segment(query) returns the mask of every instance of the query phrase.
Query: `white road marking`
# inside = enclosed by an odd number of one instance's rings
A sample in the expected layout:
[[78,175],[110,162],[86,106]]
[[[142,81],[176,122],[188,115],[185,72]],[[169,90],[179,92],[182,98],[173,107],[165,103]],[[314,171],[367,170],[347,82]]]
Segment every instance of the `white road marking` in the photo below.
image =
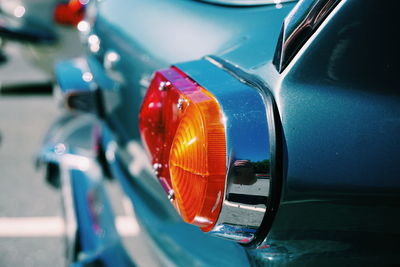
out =
[[[19,237],[23,238],[36,237],[60,237],[64,235],[65,231],[65,226],[62,217],[2,217],[0,220],[0,238],[11,237]],[[118,231],[121,236],[136,236],[139,232],[139,228],[137,223],[134,218],[126,216],[121,216],[116,218],[115,224]]]
[[61,217],[17,217],[15,218],[0,218],[0,237],[48,237],[61,236],[64,232],[64,225],[63,221]]

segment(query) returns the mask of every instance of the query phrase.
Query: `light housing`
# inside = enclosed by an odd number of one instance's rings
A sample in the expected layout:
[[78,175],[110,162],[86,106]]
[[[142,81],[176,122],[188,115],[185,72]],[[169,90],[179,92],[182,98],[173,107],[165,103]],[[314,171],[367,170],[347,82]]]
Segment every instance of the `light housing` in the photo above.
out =
[[172,203],[184,221],[198,226],[205,232],[242,243],[248,244],[256,240],[264,230],[260,230],[263,221],[270,221],[274,214],[271,193],[276,186],[273,182],[275,176],[275,130],[273,122],[272,98],[263,94],[260,90],[250,86],[226,69],[221,69],[221,65],[210,58],[177,65],[169,69],[156,72],[145,97],[139,115],[139,125],[141,137],[153,165],[154,171]]

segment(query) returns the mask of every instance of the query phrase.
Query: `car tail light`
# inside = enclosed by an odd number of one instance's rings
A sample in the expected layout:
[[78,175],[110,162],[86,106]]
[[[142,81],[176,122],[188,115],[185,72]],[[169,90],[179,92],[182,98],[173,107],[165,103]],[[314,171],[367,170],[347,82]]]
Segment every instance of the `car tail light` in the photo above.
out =
[[[199,226],[203,231],[244,243],[248,243],[253,240],[267,210],[270,191],[271,167],[271,152],[269,126],[267,119],[267,111],[262,96],[254,89],[244,84],[220,69],[212,70],[221,74],[221,79],[229,81],[225,83],[218,82],[204,86],[196,81],[179,66],[167,69],[156,72],[145,97],[139,115],[139,126],[142,139],[153,165],[155,173],[176,209],[184,221]],[[216,67],[208,63],[212,68]]]
[[85,4],[86,3],[81,0],[71,0],[67,3],[59,3],[56,7],[54,11],[54,21],[60,24],[66,25],[70,25],[75,26],[82,20],[84,16]]
[[226,148],[225,131],[223,121],[223,116],[218,103],[211,93],[205,90],[175,68],[158,72],[150,87],[140,114],[140,126],[142,134],[160,178],[165,180],[167,191],[172,188],[174,193],[174,202],[178,210],[185,221],[199,226],[205,231],[210,230],[217,220],[221,204],[225,184],[226,166]]

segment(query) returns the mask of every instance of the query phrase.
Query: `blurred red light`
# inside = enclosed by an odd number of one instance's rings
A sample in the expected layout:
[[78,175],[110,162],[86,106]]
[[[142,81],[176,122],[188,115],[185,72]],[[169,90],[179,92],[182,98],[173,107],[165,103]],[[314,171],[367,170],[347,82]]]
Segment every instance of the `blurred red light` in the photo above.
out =
[[71,0],[67,3],[61,3],[57,5],[54,11],[54,21],[60,24],[64,25],[68,25],[75,26],[84,18],[84,14],[85,6],[78,0]]

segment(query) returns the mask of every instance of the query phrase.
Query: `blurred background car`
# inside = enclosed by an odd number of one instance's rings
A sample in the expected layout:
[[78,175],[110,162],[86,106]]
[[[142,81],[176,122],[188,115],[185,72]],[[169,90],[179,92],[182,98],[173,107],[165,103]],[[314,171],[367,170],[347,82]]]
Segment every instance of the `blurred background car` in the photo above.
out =
[[[78,24],[86,50],[86,56],[57,64],[56,71],[60,100],[69,111],[49,130],[37,162],[46,167],[48,183],[62,189],[67,230],[67,261],[72,264],[110,266],[169,266],[333,266],[398,265],[400,185],[398,175],[399,100],[396,79],[398,72],[398,44],[391,38],[397,27],[396,15],[398,4],[356,0],[280,1],[202,1],[117,0],[90,2],[84,20]],[[110,184],[120,184],[131,221],[122,228],[114,208],[114,195],[106,188]],[[128,229],[135,233],[131,247],[123,234]],[[140,230],[133,230],[137,219]]]
[[[38,1],[22,0],[4,0],[0,2],[0,16],[1,21],[0,32],[2,56],[2,64],[0,70],[1,83],[3,92],[8,90],[30,88],[29,91],[41,91],[39,90],[51,91],[52,85],[54,80],[53,75],[54,64],[59,60],[74,57],[82,54],[82,50],[76,26],[78,20],[82,19],[84,12],[84,5],[77,1],[65,2],[57,0],[42,0]],[[14,70],[18,70],[17,74]]]

